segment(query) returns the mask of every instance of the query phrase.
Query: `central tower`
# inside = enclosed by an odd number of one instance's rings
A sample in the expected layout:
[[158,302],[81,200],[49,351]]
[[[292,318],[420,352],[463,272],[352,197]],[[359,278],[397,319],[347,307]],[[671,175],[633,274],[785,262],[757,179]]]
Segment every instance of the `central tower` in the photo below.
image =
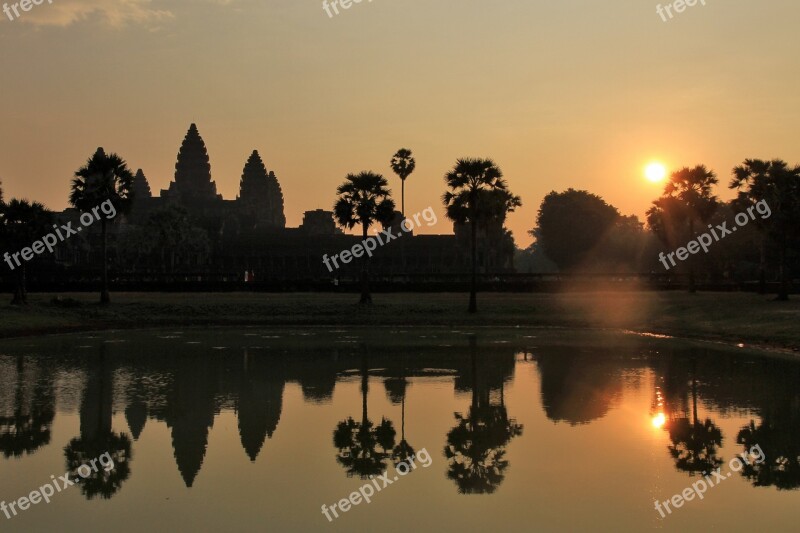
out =
[[197,128],[196,124],[192,123],[185,137],[178,153],[174,181],[170,183],[170,187],[165,196],[174,199],[188,208],[203,207],[213,202],[221,200],[221,196],[217,194],[216,184],[211,178],[211,170],[209,158],[205,144]]

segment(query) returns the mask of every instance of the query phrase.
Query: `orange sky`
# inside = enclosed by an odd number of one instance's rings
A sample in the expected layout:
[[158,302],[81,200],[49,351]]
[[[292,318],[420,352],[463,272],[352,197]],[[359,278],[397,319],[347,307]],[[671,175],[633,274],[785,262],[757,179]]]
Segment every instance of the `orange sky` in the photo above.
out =
[[329,19],[318,0],[58,0],[35,7],[13,22],[0,13],[0,67],[3,100],[0,106],[0,174],[7,197],[28,197],[57,210],[65,207],[72,172],[100,145],[125,157],[133,169],[143,168],[155,192],[169,186],[179,145],[190,123],[196,122],[209,148],[213,176],[223,197],[235,198],[243,165],[252,149],[258,149],[269,169],[276,172],[284,191],[288,226],[299,226],[303,211],[333,206],[335,189],[349,171],[374,170],[389,176],[399,202],[399,184],[387,164],[399,147],[413,149],[418,167],[407,183],[407,211],[416,212],[433,205],[441,215],[439,225],[426,231],[444,234],[452,229],[441,214],[442,177],[458,157],[493,157],[525,205],[508,220],[519,245],[526,246],[541,198],[551,190],[582,187],[602,196],[626,214],[642,215],[661,188],[643,179],[642,167],[654,158],[672,168],[703,163],[716,170],[726,185],[732,168],[746,157],[781,158],[800,164],[798,38],[799,3],[792,0],[708,0],[665,22],[656,14],[656,3],[645,0],[585,1],[376,0],[357,4]]

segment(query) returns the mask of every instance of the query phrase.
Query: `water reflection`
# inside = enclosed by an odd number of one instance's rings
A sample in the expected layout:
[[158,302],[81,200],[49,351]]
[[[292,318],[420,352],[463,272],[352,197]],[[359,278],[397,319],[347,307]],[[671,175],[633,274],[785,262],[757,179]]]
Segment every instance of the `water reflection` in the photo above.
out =
[[83,495],[89,499],[99,496],[104,499],[109,499],[117,493],[130,475],[130,462],[132,458],[130,438],[124,433],[115,433],[112,428],[112,413],[114,377],[107,359],[104,345],[100,354],[92,357],[87,361],[86,382],[80,409],[80,436],[72,439],[64,449],[67,470],[71,479],[79,479],[78,469],[105,454],[109,454],[114,464],[114,468],[109,470],[98,468],[82,479],[78,485]]
[[0,449],[5,458],[16,457],[33,454],[40,448],[50,443],[51,435],[51,428],[55,415],[55,399],[52,375],[49,366],[43,366],[33,361],[27,361],[22,355],[15,358],[14,369],[4,368],[2,374],[6,383],[14,383],[13,387],[4,385],[0,392],[0,407]]
[[[669,433],[671,444],[668,448],[678,470],[693,474],[701,473],[705,475],[721,466],[723,461],[718,455],[718,449],[722,444],[722,433],[718,426],[708,417],[701,421],[698,416],[697,374],[697,360],[693,357],[691,361],[690,377],[691,413],[691,419],[687,412],[684,390],[671,390],[675,397],[667,397],[667,403],[671,405],[682,404],[683,409],[673,408],[670,416],[664,427]],[[671,380],[667,378],[667,382],[678,382],[678,379]]]
[[[522,370],[538,377],[538,388],[520,392],[551,422],[571,430],[598,422],[626,405],[626,392],[645,388],[649,395],[641,415],[652,432],[668,435],[669,445],[659,451],[679,471],[696,476],[721,466],[724,435],[717,418],[735,416],[750,418],[733,436],[744,451],[759,443],[768,460],[748,466],[740,473],[754,485],[796,490],[800,485],[800,365],[792,361],[754,358],[706,348],[674,346],[667,341],[622,342],[617,346],[557,342],[536,346],[520,335],[501,343],[489,335],[454,334],[446,340],[432,338],[409,345],[367,337],[343,344],[341,333],[317,339],[306,336],[269,338],[229,331],[223,339],[193,332],[191,345],[184,334],[165,339],[151,333],[133,334],[127,343],[70,337],[4,346],[0,358],[4,386],[0,392],[0,448],[5,459],[21,459],[52,446],[61,451],[70,471],[108,451],[117,467],[109,473],[101,469],[79,485],[85,498],[111,498],[123,492],[136,470],[136,445],[154,422],[168,427],[175,464],[186,487],[198,485],[215,422],[221,413],[235,413],[241,449],[250,463],[264,455],[265,443],[280,433],[288,383],[297,384],[304,405],[331,406],[337,388],[358,384],[358,396],[348,396],[347,410],[322,426],[305,427],[307,442],[324,442],[330,462],[333,458],[348,477],[370,478],[415,453],[406,430],[406,403],[413,397],[421,406],[429,393],[426,387],[450,383],[455,417],[427,431],[433,419],[418,410],[412,413],[415,426],[437,436],[438,442],[424,442],[428,450],[442,449],[451,490],[466,494],[493,494],[513,471],[508,452],[514,445],[535,450],[535,431],[526,430],[506,404],[506,391]],[[51,442],[55,416],[69,413],[76,397],[80,425],[66,442]],[[126,432],[114,427],[114,414],[124,414]],[[369,392],[382,383],[386,399]]]
[[[447,444],[444,450],[445,456],[448,460],[448,478],[455,482],[460,493],[469,494],[493,493],[504,480],[509,463],[506,459],[506,446],[513,438],[522,434],[522,426],[509,418],[504,401],[504,389],[505,375],[496,371],[499,365],[494,365],[492,361],[480,357],[480,369],[476,337],[469,337],[470,358],[471,403],[467,417],[460,413],[454,414],[458,424],[447,433]],[[493,389],[498,392],[494,402],[491,398]]]
[[361,421],[357,422],[351,417],[339,422],[333,434],[334,446],[338,449],[337,462],[345,468],[348,477],[358,476],[364,479],[378,476],[386,470],[386,461],[390,455],[390,451],[394,448],[396,432],[391,421],[383,417],[377,428],[368,416],[368,356],[366,351],[362,354],[360,368],[362,404]]

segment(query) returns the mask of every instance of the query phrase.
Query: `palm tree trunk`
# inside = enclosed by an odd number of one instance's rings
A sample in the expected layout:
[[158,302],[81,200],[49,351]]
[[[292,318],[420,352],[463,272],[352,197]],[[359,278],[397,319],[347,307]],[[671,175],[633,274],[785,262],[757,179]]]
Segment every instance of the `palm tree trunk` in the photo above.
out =
[[362,367],[361,376],[362,380],[361,384],[362,400],[362,428],[366,427],[368,423],[368,408],[367,404],[368,390],[368,363],[366,354],[362,354]]
[[[360,304],[371,304],[372,302],[369,285],[369,256],[365,252],[362,257],[361,280],[361,293]],[[366,224],[363,224],[363,240],[366,241],[368,234],[368,228]]]
[[766,234],[762,234],[760,246],[759,280],[758,290],[758,294],[766,294]]
[[779,293],[777,299],[779,301],[789,301],[789,291],[787,275],[786,260],[786,239],[784,234],[780,242],[779,265],[779,272],[780,284]]
[[[692,294],[696,293],[695,274],[695,257],[693,254],[689,259],[688,265],[689,269],[689,293]],[[694,239],[694,220],[690,216],[689,223],[689,239]]]
[[106,304],[110,303],[110,297],[108,287],[108,273],[107,250],[107,227],[106,220],[102,218],[101,223],[102,245],[102,284],[100,302],[102,304]]
[[403,178],[401,181],[401,212],[403,216],[403,218],[405,218],[404,199],[404,187],[405,181]]
[[471,227],[471,283],[469,307],[468,313],[477,313],[477,233],[477,225],[474,216],[470,223]]
[[25,287],[26,281],[26,271],[24,263],[19,267],[20,269],[16,277],[16,285],[11,305],[25,305],[27,302]]
[[477,340],[475,336],[471,336],[469,340],[470,352],[472,391],[472,398],[471,411],[476,413],[479,406],[478,389],[479,389],[477,359]]

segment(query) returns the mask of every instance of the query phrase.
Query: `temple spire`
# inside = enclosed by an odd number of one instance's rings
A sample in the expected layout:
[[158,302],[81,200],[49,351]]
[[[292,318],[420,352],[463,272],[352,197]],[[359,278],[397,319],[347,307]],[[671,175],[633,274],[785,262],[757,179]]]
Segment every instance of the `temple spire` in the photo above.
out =
[[133,186],[134,198],[139,199],[152,198],[152,192],[148,181],[142,170],[143,169],[138,169],[134,177]]
[[221,198],[217,193],[215,182],[211,178],[211,170],[209,157],[203,140],[196,125],[192,123],[183,141],[178,154],[174,181],[170,184],[169,195],[176,198],[188,207],[200,206]]
[[240,191],[239,200],[248,216],[259,226],[278,227],[283,228],[286,224],[283,194],[277,178],[273,172],[268,171],[257,150],[254,150],[250,156],[244,167],[240,184]]

